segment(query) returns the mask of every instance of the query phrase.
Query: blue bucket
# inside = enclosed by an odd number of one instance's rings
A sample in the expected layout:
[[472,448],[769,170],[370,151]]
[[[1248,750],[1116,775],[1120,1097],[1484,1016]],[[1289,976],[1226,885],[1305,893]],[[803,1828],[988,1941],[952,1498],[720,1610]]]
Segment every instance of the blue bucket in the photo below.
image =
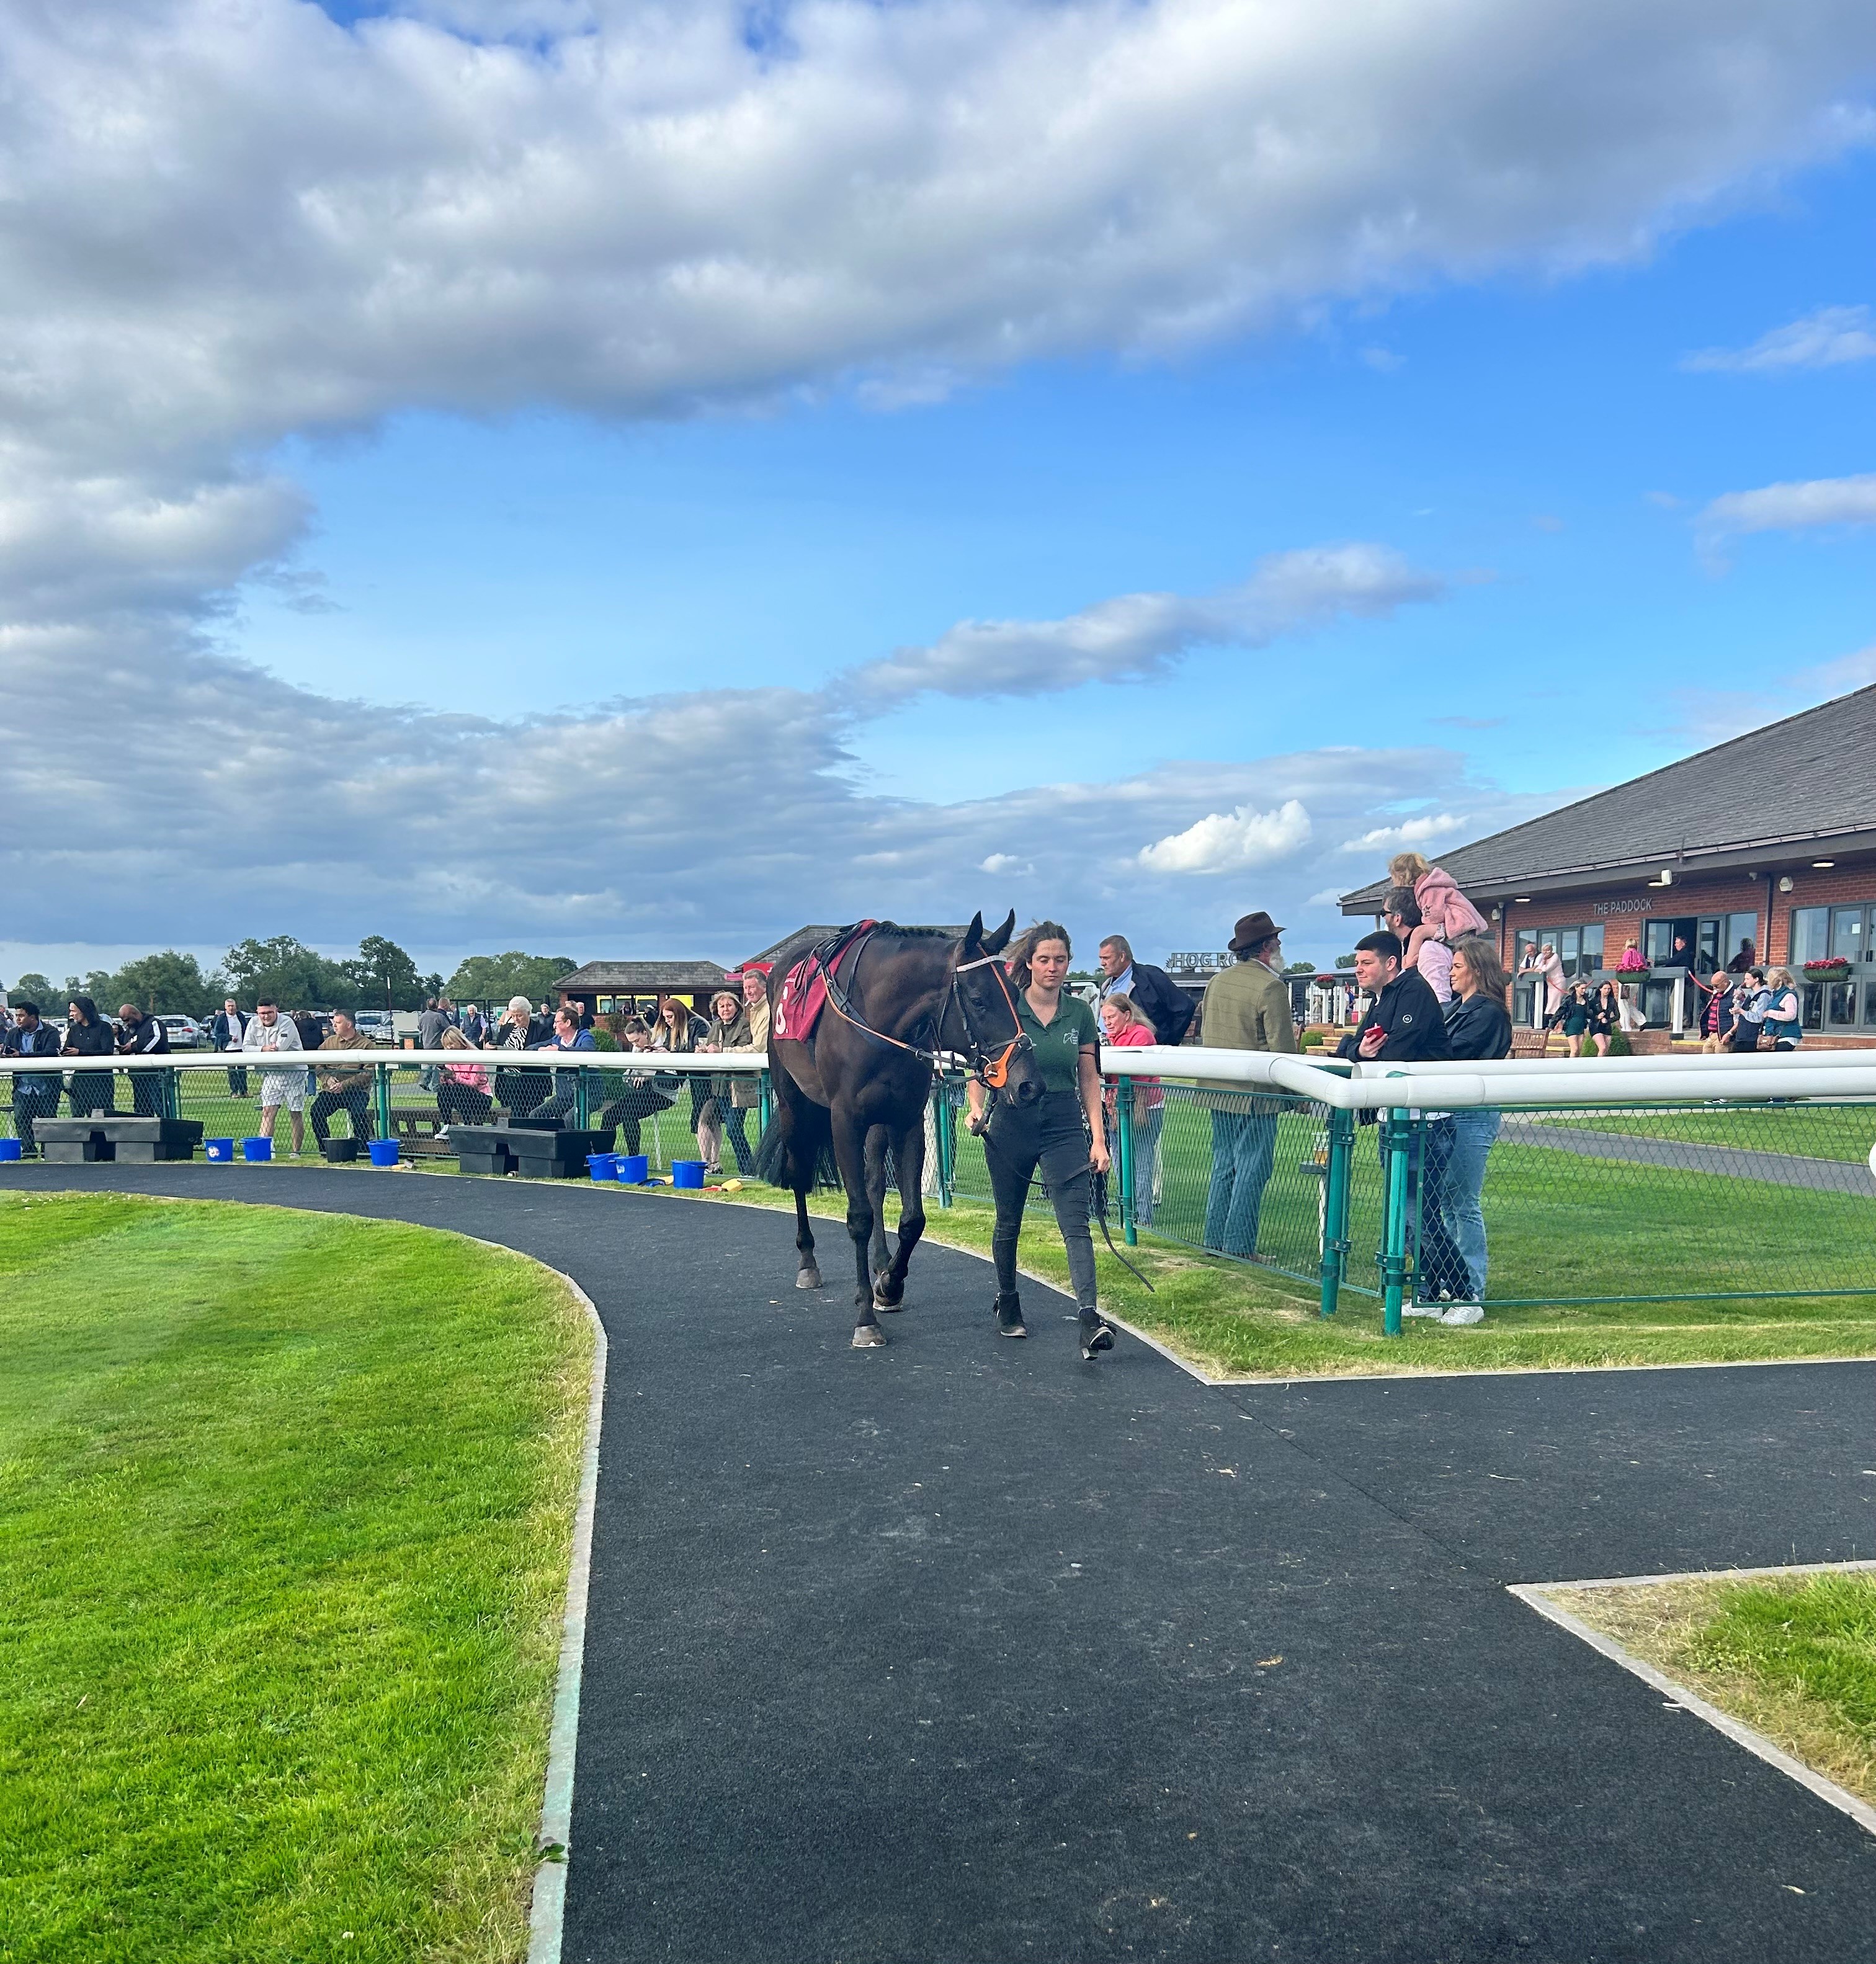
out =
[[0,1162],[18,1161],[23,1156],[22,1142],[18,1138],[0,1139]]
[[252,1163],[271,1160],[273,1141],[267,1137],[245,1138],[240,1143],[243,1160]]
[[231,1138],[206,1139],[204,1143],[205,1157],[211,1163],[232,1163],[235,1157],[235,1141]]
[[645,1183],[649,1174],[649,1157],[644,1154],[616,1155],[615,1178],[618,1183],[639,1185]]
[[705,1162],[697,1160],[673,1160],[672,1167],[673,1184],[675,1188],[700,1189],[703,1186]]
[[609,1183],[616,1180],[617,1156],[609,1152],[587,1155],[586,1160],[590,1179],[596,1183]]
[[368,1143],[371,1163],[375,1168],[387,1168],[396,1166],[399,1163],[400,1144],[397,1140],[374,1139]]

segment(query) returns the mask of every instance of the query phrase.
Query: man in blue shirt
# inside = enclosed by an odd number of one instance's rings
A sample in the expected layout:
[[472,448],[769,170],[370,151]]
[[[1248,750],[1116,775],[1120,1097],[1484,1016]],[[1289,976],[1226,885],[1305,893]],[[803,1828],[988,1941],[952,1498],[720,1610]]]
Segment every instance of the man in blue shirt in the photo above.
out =
[[[597,1048],[592,1030],[581,1027],[579,1006],[564,1004],[554,1015],[554,1036],[545,1043],[531,1047],[534,1051],[565,1052],[596,1052]],[[555,1087],[549,1097],[531,1115],[538,1118],[554,1118],[563,1128],[573,1125],[580,1083],[577,1070],[555,1071]]]

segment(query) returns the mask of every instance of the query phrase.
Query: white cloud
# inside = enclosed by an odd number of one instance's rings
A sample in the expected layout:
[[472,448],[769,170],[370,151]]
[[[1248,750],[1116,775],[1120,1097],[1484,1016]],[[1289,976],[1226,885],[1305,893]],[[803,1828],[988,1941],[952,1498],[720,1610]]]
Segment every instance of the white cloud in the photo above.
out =
[[1391,855],[1395,849],[1413,847],[1475,829],[1473,820],[1467,816],[1440,813],[1418,816],[1396,823],[1371,829],[1358,837],[1343,842],[1338,850]]
[[1001,852],[992,852],[980,862],[980,871],[994,875],[1005,874],[1020,875],[1033,871],[1033,867],[1027,862],[1013,855]]
[[1263,813],[1243,804],[1229,813],[1213,813],[1142,849],[1138,856],[1139,864],[1154,872],[1188,874],[1219,874],[1257,867],[1288,855],[1309,839],[1312,829],[1309,812],[1299,800],[1290,799],[1273,810]]
[[1103,601],[1061,619],[1039,621],[963,622],[927,647],[904,649],[850,672],[840,686],[857,707],[882,709],[929,692],[955,696],[1030,695],[1070,688],[1090,681],[1141,679],[1160,671],[1195,647],[1209,644],[1256,648],[1284,635],[1319,628],[1342,615],[1381,617],[1403,605],[1440,599],[1447,589],[1442,580],[1413,569],[1399,554],[1384,547],[1359,542],[1268,555],[1245,583],[1218,595],[1196,599],[1170,593],[1132,594]]
[[1824,307],[1800,319],[1769,332],[1746,348],[1734,350],[1710,348],[1686,357],[1682,365],[1691,371],[1749,373],[1822,368],[1876,359],[1876,311],[1861,305]]
[[1696,535],[1708,550],[1731,537],[1768,531],[1876,523],[1876,473],[1841,478],[1779,483],[1752,489],[1726,493],[1709,502],[1696,520]]
[[[1876,14],[1864,1],[1451,0],[1433,11],[1375,0],[1326,8],[1227,0],[779,1],[758,17],[738,0],[659,8],[613,0],[432,0],[344,27],[301,0],[98,0],[80,9],[20,3],[9,8],[0,66],[8,111],[0,136],[0,499],[115,483],[127,515],[226,493],[281,437],[355,429],[415,408],[483,416],[538,406],[633,418],[853,384],[889,400],[927,400],[974,374],[1064,351],[1174,348],[1319,309],[1521,264],[1556,271],[1633,257],[1736,186],[1871,140]],[[252,548],[264,563],[292,528],[278,511]]]

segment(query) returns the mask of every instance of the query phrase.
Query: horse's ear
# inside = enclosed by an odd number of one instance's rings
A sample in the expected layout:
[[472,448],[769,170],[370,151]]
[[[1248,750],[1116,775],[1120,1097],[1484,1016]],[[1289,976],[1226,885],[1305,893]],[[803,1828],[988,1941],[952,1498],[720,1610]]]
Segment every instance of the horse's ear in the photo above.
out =
[[974,916],[965,932],[959,946],[960,955],[979,948],[982,942],[983,923],[981,912],[980,909]]
[[983,938],[981,945],[985,953],[993,955],[1001,953],[1007,945],[1014,929],[1016,915],[1013,908],[1001,926],[988,936]]

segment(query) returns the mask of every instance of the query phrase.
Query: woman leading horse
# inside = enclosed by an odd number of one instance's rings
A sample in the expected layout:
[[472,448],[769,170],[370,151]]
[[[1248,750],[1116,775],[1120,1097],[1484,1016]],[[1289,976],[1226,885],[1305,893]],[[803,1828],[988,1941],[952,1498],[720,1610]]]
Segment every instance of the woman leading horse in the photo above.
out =
[[[827,1000],[812,1029],[782,1035],[771,1025],[769,1061],[777,1105],[757,1157],[759,1176],[794,1190],[797,1210],[798,1288],[821,1287],[806,1199],[830,1154],[847,1198],[846,1223],[856,1265],[855,1348],[884,1343],[875,1311],[901,1306],[909,1261],[923,1231],[924,1120],[940,1054],[961,1054],[982,1085],[1013,1110],[1039,1102],[1044,1088],[1000,959],[1015,919],[986,935],[979,913],[961,939],[882,922],[835,937],[809,958],[824,970]],[[867,1154],[868,1135],[879,1128],[896,1173],[901,1207],[896,1248],[878,1274],[869,1266],[869,1247],[883,1224],[885,1154]]]

